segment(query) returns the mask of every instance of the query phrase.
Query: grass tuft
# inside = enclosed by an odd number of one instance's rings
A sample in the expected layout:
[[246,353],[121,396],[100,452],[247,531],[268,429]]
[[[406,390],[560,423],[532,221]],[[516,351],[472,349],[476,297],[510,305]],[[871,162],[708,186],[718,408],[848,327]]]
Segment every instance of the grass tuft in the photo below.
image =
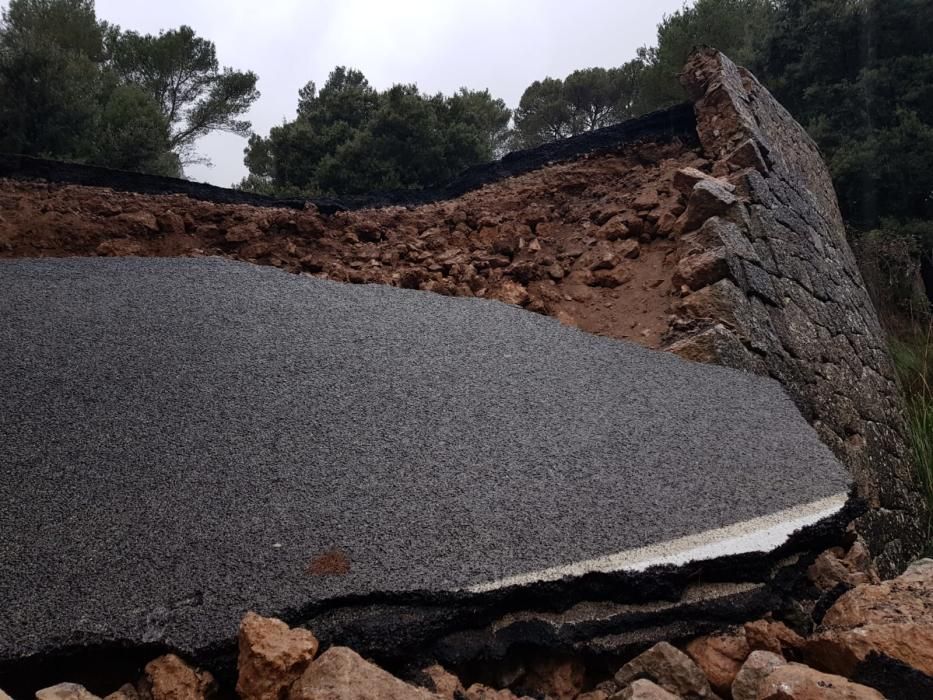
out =
[[892,355],[905,392],[908,424],[911,443],[919,478],[932,511],[933,507],[933,321],[925,330],[915,331],[892,341]]

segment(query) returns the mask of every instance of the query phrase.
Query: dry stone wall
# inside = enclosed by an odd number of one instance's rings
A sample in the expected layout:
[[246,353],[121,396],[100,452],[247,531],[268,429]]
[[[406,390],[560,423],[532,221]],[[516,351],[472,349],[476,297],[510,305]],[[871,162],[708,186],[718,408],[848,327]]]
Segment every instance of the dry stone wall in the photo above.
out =
[[682,336],[668,348],[689,358],[752,370],[779,379],[824,440],[853,473],[860,494],[872,508],[856,525],[869,543],[883,573],[893,574],[921,550],[923,507],[908,452],[899,391],[882,330],[848,243],[829,174],[814,142],[753,75],[713,49],[700,49],[691,57],[681,79],[695,105],[698,134],[716,180],[699,179],[693,186],[679,240],[682,297],[676,304]]

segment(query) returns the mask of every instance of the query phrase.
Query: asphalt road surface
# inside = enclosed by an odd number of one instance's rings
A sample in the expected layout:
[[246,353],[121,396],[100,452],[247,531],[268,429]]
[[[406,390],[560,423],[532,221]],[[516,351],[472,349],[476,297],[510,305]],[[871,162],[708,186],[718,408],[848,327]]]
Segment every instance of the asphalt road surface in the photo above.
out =
[[737,545],[745,533],[764,546],[782,528],[824,516],[844,501],[850,480],[776,382],[589,335],[505,304],[375,286],[351,286],[218,259],[83,259],[0,261],[0,659],[86,639],[163,640],[186,650],[232,636],[245,609],[267,613],[344,594],[380,591],[485,589],[529,580],[702,556]]

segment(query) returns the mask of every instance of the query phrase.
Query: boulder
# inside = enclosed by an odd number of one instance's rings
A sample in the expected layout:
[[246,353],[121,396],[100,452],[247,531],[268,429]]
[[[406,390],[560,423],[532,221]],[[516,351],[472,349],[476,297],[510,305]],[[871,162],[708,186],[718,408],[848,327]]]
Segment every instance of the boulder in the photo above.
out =
[[805,651],[807,660],[816,666],[831,672],[849,676],[873,652],[892,658],[922,673],[933,676],[933,560],[924,560],[912,566],[898,578],[875,585],[869,584],[861,585],[842,595],[827,612],[817,633],[806,642]]
[[703,672],[689,656],[666,642],[660,642],[623,666],[615,675],[614,680],[619,687],[625,687],[639,679],[648,679],[670,692],[680,696],[686,700],[696,700],[714,697],[709,682]]
[[705,636],[695,639],[688,644],[685,651],[705,674],[713,689],[720,695],[728,695],[735,679],[750,651],[743,630],[734,633]]
[[364,700],[375,698],[386,700],[437,700],[438,696],[423,688],[418,688],[404,682],[364,659],[347,647],[331,647],[311,664],[290,688],[288,700]]
[[145,683],[152,700],[206,700],[217,695],[217,686],[213,677],[209,672],[196,670],[174,654],[166,654],[148,663],[145,667]]
[[851,682],[840,676],[822,673],[802,664],[793,663],[779,667],[768,676],[761,684],[758,691],[757,700],[884,700],[884,696],[872,688]]
[[612,696],[612,700],[680,700],[680,696],[674,695],[651,681],[644,679],[638,679],[618,693]]
[[805,639],[782,623],[774,620],[762,619],[744,624],[745,636],[751,650],[762,650],[786,657],[789,655],[794,656],[805,644]]
[[277,619],[262,617],[250,611],[242,620],[239,633],[238,679],[236,691],[243,700],[277,700],[285,695],[285,691],[304,671],[317,653],[318,641],[310,631],[303,629],[290,629],[288,625]]
[[783,657],[772,652],[758,650],[751,653],[737,674],[731,686],[731,692],[732,700],[756,700],[758,695],[758,689],[762,683],[773,671],[787,663]]
[[83,686],[73,683],[61,683],[54,686],[48,687],[40,690],[35,693],[36,700],[100,700],[99,696],[93,694],[86,690]]

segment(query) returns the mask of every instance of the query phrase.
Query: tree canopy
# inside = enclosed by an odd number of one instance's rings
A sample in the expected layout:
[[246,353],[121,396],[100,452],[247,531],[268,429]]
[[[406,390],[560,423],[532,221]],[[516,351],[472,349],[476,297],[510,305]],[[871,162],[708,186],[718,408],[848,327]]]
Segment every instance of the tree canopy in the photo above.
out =
[[360,71],[337,66],[319,91],[313,81],[300,90],[296,118],[270,130],[268,137],[251,135],[244,160],[251,173],[239,186],[259,192],[298,193],[357,193],[378,190],[429,186],[443,182],[473,164],[493,159],[503,148],[511,113],[502,100],[495,99],[486,91],[473,91],[463,88],[452,95],[425,95],[414,85],[397,84],[382,92],[375,90]]
[[97,19],[93,0],[11,0],[0,18],[0,150],[72,160],[161,174],[180,175],[182,164],[199,161],[194,147],[198,138],[216,129],[247,135],[251,125],[240,118],[258,96],[255,74],[219,67],[214,44],[185,26],[153,36],[126,31]]

